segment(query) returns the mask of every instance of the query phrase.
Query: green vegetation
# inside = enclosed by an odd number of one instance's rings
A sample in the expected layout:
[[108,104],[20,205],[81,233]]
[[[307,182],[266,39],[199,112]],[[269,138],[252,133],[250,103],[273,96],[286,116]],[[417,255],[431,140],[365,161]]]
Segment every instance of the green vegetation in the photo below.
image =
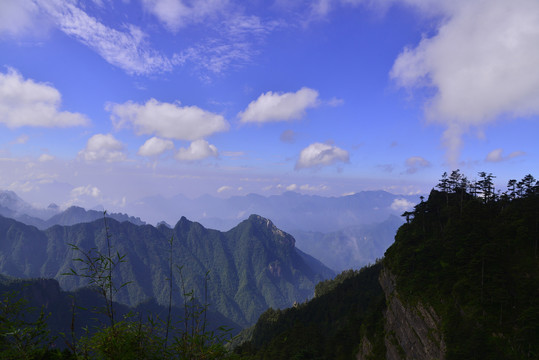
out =
[[[118,239],[112,252],[106,229],[96,233],[93,223],[76,229],[57,227],[48,229],[58,234],[74,233],[63,238],[74,239],[75,250],[90,249],[96,244],[97,256],[82,252],[83,267],[70,272],[81,275],[83,269],[88,276],[77,276],[102,289],[100,302],[82,303],[91,297],[83,290],[74,295],[79,304],[69,303],[61,293],[57,283],[45,280],[21,289],[21,297],[5,297],[0,329],[0,356],[21,348],[19,358],[102,359],[140,358],[209,359],[354,359],[360,350],[370,359],[385,359],[386,342],[392,343],[401,356],[407,356],[406,347],[395,333],[385,329],[386,298],[379,283],[380,272],[385,268],[395,275],[398,297],[409,310],[418,302],[436,311],[446,348],[446,359],[538,359],[539,352],[539,183],[529,174],[520,181],[510,180],[505,193],[494,189],[492,174],[479,173],[479,181],[471,182],[457,170],[443,175],[437,187],[411,211],[404,212],[406,223],[400,227],[393,244],[387,251],[383,260],[357,271],[351,270],[316,285],[314,298],[285,309],[280,304],[307,293],[318,276],[295,249],[293,238],[274,227],[269,220],[255,216],[226,233],[209,230],[183,219],[172,229],[134,226],[111,222],[111,231]],[[20,301],[29,292],[43,304],[56,297],[63,308],[72,309],[67,319],[93,327],[87,333],[67,335],[70,350],[62,352],[46,348],[52,340],[45,326],[47,318],[44,311],[21,317],[26,305]],[[228,314],[253,314],[266,306],[256,325],[240,334],[243,341],[231,354],[225,346],[228,334],[215,327],[206,327],[209,303],[225,308]],[[112,301],[115,296],[135,296],[145,281],[152,283],[156,278],[163,307],[146,321],[141,321],[143,304],[129,316],[129,309]],[[30,234],[44,240],[46,249],[53,246],[42,233],[24,228],[19,224],[0,221],[0,233],[20,239],[11,254],[18,256],[28,247]],[[162,244],[164,252],[157,251],[154,243],[138,242],[135,230],[169,237]],[[3,257],[0,266],[30,273],[38,265],[28,260],[23,267]],[[133,276],[140,282],[121,287],[132,273],[153,272],[154,260],[160,265],[159,277]],[[97,303],[104,309],[98,322],[85,319],[81,307],[91,308]],[[5,286],[14,282],[0,277],[0,289],[14,290]],[[102,242],[89,242],[90,234],[102,234]],[[212,261],[223,266],[216,272],[207,272]],[[142,262],[146,267],[141,270],[132,266],[131,261]],[[39,293],[40,288],[55,288],[46,295]],[[11,243],[3,241],[0,250],[7,251]],[[147,252],[148,260],[135,257]],[[172,269],[177,260],[184,267]],[[96,277],[104,276],[105,282],[94,281]],[[123,250],[129,251],[124,264]],[[180,313],[181,322],[172,321]]]
[[283,310],[269,309],[263,313],[252,330],[251,339],[236,348],[236,353],[252,356],[257,359],[353,359],[358,352],[360,342],[363,337],[367,337],[373,346],[373,356],[383,359],[385,355],[385,347],[383,339],[383,312],[385,308],[385,298],[378,281],[381,263],[355,271],[351,270],[345,272],[332,281],[326,281],[317,286],[317,296],[308,302]]
[[420,300],[433,306],[442,319],[442,326],[447,347],[447,359],[483,358],[494,359],[535,359],[539,357],[539,265],[538,243],[539,239],[539,184],[530,174],[520,181],[510,180],[506,191],[502,193],[493,187],[493,174],[479,173],[480,181],[471,182],[457,170],[450,175],[444,174],[436,191],[432,190],[427,201],[420,202],[413,211],[404,214],[409,221],[398,230],[394,244],[386,253],[384,262],[397,277],[397,285],[400,295],[409,302]]
[[[118,292],[129,283],[124,283],[118,287],[115,286],[115,278],[121,264],[126,263],[125,256],[113,251],[105,214],[106,247],[103,252],[97,249],[84,250],[75,245],[70,246],[82,256],[74,260],[82,265],[80,269],[72,269],[65,274],[87,279],[90,286],[100,297],[102,306],[94,305],[90,311],[106,316],[108,322],[95,325],[90,329],[85,324],[83,336],[78,336],[75,331],[78,310],[89,311],[85,309],[77,309],[74,298],[71,308],[71,318],[70,335],[60,334],[68,348],[62,352],[51,347],[53,341],[46,323],[43,307],[37,319],[33,320],[23,296],[14,292],[2,292],[2,300],[0,304],[0,357],[14,359],[183,359],[229,359],[238,357],[225,349],[225,344],[228,340],[228,330],[221,326],[216,332],[207,327],[208,304],[200,304],[193,291],[186,292],[180,267],[178,268],[182,282],[184,305],[182,327],[171,323],[173,282],[169,282],[169,303],[166,322],[152,313],[146,322],[135,313],[131,312],[118,321],[114,299]],[[173,266],[171,250],[169,266],[171,276]],[[204,285],[207,290],[208,277],[206,276]],[[4,281],[2,285],[10,285],[11,281]],[[170,240],[171,249],[174,241]]]
[[45,315],[43,310],[36,314],[35,309],[29,308],[26,300],[14,291],[3,293],[0,302],[0,357],[4,359],[27,359],[42,358],[47,352],[47,347],[52,341],[50,334],[45,322]]
[[[169,260],[171,253],[175,263],[183,266],[182,276],[185,288],[191,289],[199,296],[207,290],[208,300],[212,310],[229,319],[227,324],[236,323],[239,327],[251,326],[267,307],[282,308],[288,307],[295,301],[302,301],[313,296],[315,283],[334,275],[332,271],[295,249],[293,237],[277,229],[270,221],[254,215],[226,233],[205,228],[198,223],[182,218],[173,229],[163,226],[137,225],[127,222],[120,223],[107,217],[109,232],[112,236],[114,251],[124,255],[127,261],[116,274],[114,285],[120,289],[115,295],[115,301],[135,307],[153,298],[162,306],[168,306],[170,281],[173,289],[172,306],[183,307],[182,279],[177,271],[170,274]],[[44,231],[25,225],[14,220],[0,217],[0,273],[21,278],[55,278],[63,289],[72,291],[89,285],[89,278],[61,275],[77,268],[72,259],[82,257],[76,248],[92,252],[91,256],[101,253],[107,255],[107,234],[102,220],[70,226],[54,226]],[[209,271],[210,276],[206,290],[204,278]],[[173,237],[174,243],[171,250],[169,242]],[[120,288],[127,281],[129,286]]]
[[510,180],[506,192],[497,191],[493,186],[493,174],[479,173],[479,181],[471,182],[457,170],[448,175],[444,174],[437,190],[433,190],[426,201],[422,198],[413,211],[405,212],[406,223],[399,229],[394,244],[388,249],[382,262],[359,271],[345,271],[334,279],[321,282],[315,288],[316,297],[308,302],[286,310],[268,310],[260,318],[257,324],[243,335],[249,339],[235,349],[238,353],[250,355],[257,359],[354,359],[358,354],[361,342],[368,344],[367,358],[386,359],[385,339],[392,343],[402,358],[408,356],[394,333],[384,331],[384,311],[387,301],[378,283],[381,266],[388,268],[397,280],[399,299],[410,306],[419,302],[434,308],[441,321],[440,325],[447,348],[446,359],[539,359],[539,252],[539,184],[530,174],[520,181]]

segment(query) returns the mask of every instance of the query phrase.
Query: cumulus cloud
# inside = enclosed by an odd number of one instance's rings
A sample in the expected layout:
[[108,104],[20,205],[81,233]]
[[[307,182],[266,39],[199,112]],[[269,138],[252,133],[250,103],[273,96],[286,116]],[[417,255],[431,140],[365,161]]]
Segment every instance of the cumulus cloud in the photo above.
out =
[[96,198],[100,196],[101,192],[97,187],[89,185],[85,186],[80,186],[75,188],[71,190],[71,196],[75,198],[77,198],[81,196],[90,196]]
[[328,189],[328,186],[324,185],[316,185],[304,184],[300,186],[300,190],[305,191],[309,191],[313,192],[324,191]]
[[220,193],[227,191],[232,190],[232,187],[228,186],[224,185],[226,186],[222,186],[217,189],[217,192]]
[[33,1],[27,0],[2,0],[0,3],[0,34],[7,34],[13,36],[17,36],[33,30],[33,24],[38,11],[38,7]]
[[79,152],[78,157],[90,162],[97,161],[114,162],[126,160],[126,155],[124,149],[124,145],[110,134],[96,134],[89,139],[85,148]]
[[148,157],[160,155],[161,154],[168,150],[172,150],[175,146],[171,140],[166,140],[155,137],[152,137],[145,142],[139,149],[137,154],[143,156],[148,156]]
[[[457,162],[462,144],[462,136],[472,126],[484,126],[503,116],[519,117],[539,114],[539,73],[537,69],[539,58],[539,2],[532,0],[471,0],[450,2],[437,8],[444,18],[433,37],[424,37],[416,47],[406,48],[396,59],[390,74],[398,85],[407,88],[433,88],[435,92],[426,105],[426,116],[431,121],[446,125],[443,141],[448,150],[448,159],[453,165]],[[432,14],[434,6],[431,1],[400,0]]]
[[286,190],[289,191],[293,191],[297,190],[298,186],[295,184],[291,184],[287,186],[286,185]]
[[20,73],[13,69],[8,69],[7,73],[0,73],[0,122],[11,128],[16,128],[25,126],[42,127],[64,127],[81,126],[89,124],[89,120],[84,115],[65,111],[59,111],[61,100],[61,95],[58,90],[47,84],[41,83],[37,83],[30,79],[24,79]]
[[313,143],[301,151],[299,158],[295,166],[295,170],[306,168],[320,167],[330,165],[339,162],[349,162],[349,153],[346,151],[333,145],[321,143]]
[[259,122],[257,123],[284,121],[288,121],[302,118],[305,115],[306,109],[315,107],[319,104],[318,91],[304,87],[294,93],[275,93],[269,91],[259,96],[257,100],[251,102],[246,109],[238,114],[240,121],[245,123],[250,122]]
[[142,0],[143,7],[151,13],[169,29],[174,32],[191,23],[198,23],[223,11],[229,4],[229,0],[201,0],[188,3],[182,0]]
[[54,160],[55,157],[49,154],[43,153],[45,154],[40,155],[38,159],[39,162],[46,162]]
[[201,160],[210,157],[218,157],[218,150],[214,145],[210,144],[204,139],[200,139],[192,142],[188,148],[180,148],[176,155],[176,159],[183,161],[192,161]]
[[394,199],[394,200],[390,206],[392,210],[399,211],[405,211],[411,209],[415,204],[403,198],[396,198],[398,199]]
[[410,174],[416,173],[419,170],[423,168],[428,167],[432,164],[428,161],[422,157],[418,156],[414,156],[409,158],[408,158],[405,163],[407,168],[406,172]]
[[152,98],[143,105],[129,101],[123,104],[118,104],[110,103],[106,106],[106,110],[111,112],[111,119],[116,129],[132,126],[137,134],[154,135],[165,138],[193,141],[198,140],[217,132],[227,131],[229,128],[229,124],[222,115],[216,114],[202,109],[196,106],[182,106],[178,103],[162,103]]
[[512,152],[506,156],[503,156],[503,149],[499,148],[492,151],[488,154],[485,160],[488,162],[500,162],[508,160],[516,157],[525,155],[525,153],[520,151],[516,151]]

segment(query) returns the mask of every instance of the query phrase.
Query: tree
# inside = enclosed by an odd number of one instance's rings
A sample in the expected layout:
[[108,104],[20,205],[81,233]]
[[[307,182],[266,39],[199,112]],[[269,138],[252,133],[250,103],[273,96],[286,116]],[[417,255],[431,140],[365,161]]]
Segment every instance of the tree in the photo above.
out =
[[493,180],[495,177],[491,173],[487,174],[486,172],[479,172],[479,177],[482,179],[477,182],[477,185],[485,203],[487,203],[496,199],[496,195]]
[[512,179],[508,181],[507,188],[507,194],[510,200],[511,199],[512,200],[516,198],[518,194],[517,189],[517,180],[513,179]]
[[521,196],[529,196],[533,194],[534,192],[534,188],[536,184],[536,180],[531,174],[527,174],[517,185],[517,186],[521,192]]

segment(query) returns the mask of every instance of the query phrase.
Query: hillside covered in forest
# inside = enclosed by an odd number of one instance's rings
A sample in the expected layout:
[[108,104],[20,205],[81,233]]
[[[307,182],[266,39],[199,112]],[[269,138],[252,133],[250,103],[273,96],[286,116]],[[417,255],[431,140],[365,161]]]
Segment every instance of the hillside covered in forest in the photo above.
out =
[[539,252],[539,184],[530,174],[520,181],[510,180],[505,192],[495,190],[492,174],[480,173],[480,181],[471,182],[457,170],[448,175],[444,174],[438,186],[411,211],[403,214],[407,221],[399,230],[392,245],[381,262],[358,271],[345,272],[335,279],[318,284],[315,299],[285,310],[270,309],[263,314],[255,326],[243,334],[249,340],[236,348],[236,352],[259,359],[434,359],[535,359],[539,357]]
[[[69,303],[70,295],[61,291],[57,282],[50,280],[31,281],[21,288],[19,280],[0,278],[0,285],[12,292],[4,292],[0,315],[4,319],[0,344],[0,354],[21,354],[20,350],[31,350],[25,358],[108,358],[271,359],[448,359],[536,359],[539,355],[537,336],[539,328],[539,183],[530,174],[520,181],[511,180],[504,192],[494,189],[493,174],[479,173],[480,181],[471,182],[457,170],[448,175],[444,174],[439,184],[411,210],[403,213],[406,223],[399,228],[393,245],[387,250],[384,258],[359,270],[348,270],[331,279],[318,282],[314,289],[314,298],[295,301],[292,306],[270,305],[253,326],[244,330],[225,347],[228,340],[215,325],[222,313],[209,311],[214,305],[193,297],[195,292],[213,291],[203,275],[193,293],[185,291],[187,281],[180,280],[178,292],[185,296],[173,310],[175,326],[167,319],[166,292],[174,291],[173,278],[163,274],[161,307],[156,303],[144,303],[134,310],[115,303],[116,314],[132,314],[130,319],[112,318],[108,283],[93,283],[103,290],[100,320],[89,335],[64,336],[67,347],[62,352],[48,346],[46,315],[35,311],[30,319],[26,316],[24,297],[37,299],[43,310],[62,315],[65,324],[70,319],[92,322],[79,314],[80,309]],[[147,230],[175,236],[188,247],[178,253],[170,252],[164,261],[169,263],[190,248],[185,266],[197,267],[196,253],[225,254],[227,248],[215,246],[225,240],[246,252],[237,255],[252,262],[251,269],[258,269],[255,264],[272,258],[263,249],[281,260],[268,263],[245,291],[249,304],[256,304],[256,291],[272,291],[280,285],[289,292],[310,280],[308,266],[315,260],[294,252],[294,238],[274,227],[269,220],[254,215],[227,233],[214,232],[183,219],[172,229],[165,226],[156,229],[150,226]],[[131,247],[140,246],[122,226],[137,227],[111,221],[96,238],[108,239],[107,231],[134,242]],[[20,222],[3,222],[10,225],[6,234],[19,234],[19,239],[39,238],[37,228],[28,233],[22,232]],[[25,241],[12,254],[32,253]],[[67,234],[75,229],[57,226],[48,230]],[[36,266],[28,260],[18,271],[29,271]],[[153,320],[146,322],[139,316],[146,311]],[[79,232],[78,246],[87,245]],[[255,238],[260,242],[253,249],[248,246]],[[97,225],[90,223],[82,225],[87,231]],[[238,273],[248,277],[257,273],[244,271]],[[82,263],[91,264],[94,260],[86,258]],[[129,253],[130,261],[137,261],[134,255]],[[54,310],[59,303],[64,312]],[[143,250],[151,255],[151,246]],[[229,277],[224,270],[218,276]]]
[[227,232],[207,229],[198,223],[189,221],[183,216],[173,229],[166,226],[137,225],[126,221],[121,223],[109,218],[68,226],[57,225],[43,230],[0,216],[0,273],[19,278],[56,278],[63,290],[74,290],[88,285],[88,278],[62,275],[81,268],[80,263],[74,260],[86,254],[106,253],[108,241],[112,251],[126,257],[114,272],[115,285],[130,283],[116,294],[115,301],[132,306],[153,299],[163,305],[169,302],[168,279],[172,278],[172,305],[183,304],[182,287],[192,290],[200,299],[206,294],[206,301],[212,305],[212,309],[242,326],[252,325],[261,313],[269,307],[285,308],[297,301],[303,301],[313,295],[315,283],[333,276],[333,272],[315,259],[297,249],[293,237],[275,227],[271,221],[256,215],[252,216]]

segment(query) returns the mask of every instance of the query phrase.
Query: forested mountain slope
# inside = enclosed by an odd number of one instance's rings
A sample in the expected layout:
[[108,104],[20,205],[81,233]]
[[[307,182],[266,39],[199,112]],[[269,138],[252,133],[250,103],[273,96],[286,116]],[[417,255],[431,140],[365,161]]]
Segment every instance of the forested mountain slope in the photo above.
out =
[[539,183],[530,175],[519,181],[510,181],[504,194],[494,190],[491,174],[480,173],[480,181],[472,183],[457,171],[443,177],[437,190],[433,190],[426,201],[421,201],[413,211],[404,214],[408,221],[398,231],[393,245],[388,249],[382,262],[358,272],[345,273],[336,279],[317,285],[317,297],[307,303],[282,311],[267,310],[252,330],[251,339],[235,350],[240,353],[252,355],[256,359],[314,358],[319,359],[535,359],[539,358],[539,253]]
[[171,258],[173,265],[173,304],[182,305],[182,289],[193,290],[198,298],[203,298],[207,292],[206,302],[214,309],[242,326],[254,323],[260,314],[269,307],[282,308],[288,307],[295,301],[303,301],[312,296],[317,282],[333,275],[332,271],[296,249],[293,237],[277,229],[269,220],[253,215],[228,232],[206,229],[201,225],[183,218],[171,229],[163,225],[156,228],[149,225],[138,226],[128,222],[120,223],[112,219],[101,220],[69,226],[54,226],[43,231],[8,218],[0,218],[0,273],[18,277],[36,278],[41,277],[57,279],[63,289],[72,290],[87,284],[84,278],[61,275],[80,265],[72,260],[83,256],[67,244],[72,244],[87,252],[93,249],[106,252],[108,237],[112,246],[112,253],[125,255],[125,262],[119,265],[113,276],[117,284],[130,283],[117,294],[117,301],[134,306],[143,301],[154,298],[161,304],[168,303],[168,282]]
[[[70,292],[62,290],[55,279],[18,279],[0,275],[0,296],[2,300],[0,307],[0,320],[5,321],[21,320],[29,324],[35,323],[42,311],[45,316],[44,321],[52,338],[56,337],[55,346],[62,348],[66,347],[66,340],[72,341],[72,334],[76,339],[86,334],[86,329],[91,334],[110,322],[105,313],[99,310],[105,308],[105,299],[92,288],[81,288]],[[144,322],[151,318],[155,321],[166,319],[169,307],[157,304],[156,300],[152,299],[141,303],[134,307],[130,307],[124,304],[113,303],[115,319],[121,320],[128,315]],[[205,312],[205,316],[207,329],[212,331],[221,327],[232,329],[232,335],[239,331],[240,326],[209,307]],[[170,314],[176,319],[183,319],[184,307],[173,307]],[[184,321],[174,321],[175,326],[182,327]],[[3,329],[0,324],[0,334],[4,335]]]

